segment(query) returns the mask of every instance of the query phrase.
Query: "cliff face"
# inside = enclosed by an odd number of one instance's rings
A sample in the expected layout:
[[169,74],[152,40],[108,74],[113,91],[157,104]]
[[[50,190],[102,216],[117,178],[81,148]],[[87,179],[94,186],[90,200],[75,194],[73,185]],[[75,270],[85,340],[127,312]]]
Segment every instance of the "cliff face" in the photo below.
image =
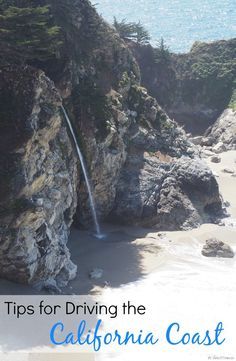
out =
[[158,49],[154,48],[150,45],[141,46],[131,42],[129,46],[137,60],[141,70],[142,83],[164,108],[170,117],[175,119],[179,124],[184,126],[187,131],[196,134],[202,134],[217,118],[229,105],[235,87],[236,69],[236,39],[232,39],[227,41],[217,41],[209,44],[205,43],[196,42],[189,53],[183,54],[171,54],[165,49]]
[[[64,38],[64,70],[54,79],[63,96],[76,130],[90,169],[98,211],[100,218],[130,224],[157,225],[161,229],[176,229],[195,226],[211,218],[215,211],[220,210],[220,203],[217,184],[213,176],[202,163],[196,161],[198,166],[192,167],[194,157],[197,157],[197,153],[184,134],[166,115],[156,102],[140,84],[140,75],[137,63],[126,45],[109,26],[104,23],[87,1],[74,1],[73,14],[70,7],[65,14],[65,8],[52,1],[52,12],[65,33]],[[84,223],[91,218],[87,200],[87,192],[82,181],[79,190],[77,221]],[[189,175],[191,169],[194,174],[194,183]],[[73,29],[73,35],[68,37],[68,29]],[[50,76],[50,69],[45,68]],[[202,189],[198,189],[201,183]]]
[[[138,65],[128,47],[118,36],[99,16],[87,0],[73,0],[41,1],[35,2],[41,5],[50,4],[52,17],[57,25],[61,27],[63,43],[57,56],[44,61],[37,59],[30,59],[31,66],[19,69],[15,66],[4,68],[1,74],[1,95],[7,102],[1,102],[2,144],[5,155],[1,162],[2,175],[9,168],[8,179],[2,193],[1,203],[2,213],[1,274],[5,277],[23,282],[35,283],[52,278],[61,283],[71,278],[75,273],[66,244],[73,214],[78,224],[90,224],[91,218],[87,192],[82,175],[77,173],[76,165],[77,161],[59,111],[61,96],[72,122],[91,175],[98,212],[101,219],[131,224],[157,225],[158,229],[180,229],[194,227],[205,221],[213,220],[221,211],[221,202],[217,183],[212,173],[198,157],[198,153],[175,122],[171,121],[159,105],[140,84],[140,73]],[[57,91],[49,78],[54,81]],[[43,69],[44,73],[34,68]]]
[[2,277],[20,282],[37,284],[56,277],[67,280],[74,276],[77,269],[70,260],[70,254],[66,245],[70,226],[76,205],[77,163],[66,129],[63,125],[59,107],[61,103],[61,99],[52,82],[40,71],[27,67],[9,67],[3,69],[0,74],[0,90],[1,100],[0,117],[1,121],[0,144],[0,171],[1,177],[0,200],[0,273]]

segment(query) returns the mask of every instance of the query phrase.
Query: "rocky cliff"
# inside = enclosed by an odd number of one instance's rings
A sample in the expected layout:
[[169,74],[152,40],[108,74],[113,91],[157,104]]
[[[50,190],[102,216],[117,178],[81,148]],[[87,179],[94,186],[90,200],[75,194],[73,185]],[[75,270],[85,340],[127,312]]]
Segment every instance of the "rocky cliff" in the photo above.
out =
[[173,118],[189,132],[193,134],[203,134],[206,129],[215,122],[219,115],[228,107],[235,89],[236,69],[236,39],[232,39],[227,41],[222,40],[210,43],[206,43],[196,42],[189,53],[183,54],[175,54],[171,53],[164,47],[155,48],[150,45],[140,45],[130,41],[128,44],[139,64],[141,72],[142,83],[149,91],[151,95],[155,97],[171,118]]
[[[68,234],[73,218],[77,224],[90,225],[91,219],[87,192],[81,172],[77,172],[77,160],[60,111],[62,100],[72,121],[81,148],[86,159],[94,190],[94,194],[100,219],[131,224],[156,225],[158,229],[186,229],[214,219],[221,213],[221,202],[217,183],[212,173],[200,159],[196,148],[190,143],[182,129],[166,115],[155,99],[140,84],[140,70],[135,59],[125,43],[118,36],[101,18],[87,0],[35,1],[34,6],[49,4],[52,20],[61,30],[61,43],[56,54],[45,59],[30,57],[21,68],[14,64],[2,67],[0,77],[1,111],[1,155],[0,172],[4,182],[1,188],[1,220],[0,271],[2,276],[14,280],[36,284],[53,279],[63,284],[75,275],[75,270],[67,246]],[[28,1],[23,0],[22,7]]]
[[70,260],[70,254],[66,245],[69,231],[76,205],[77,169],[77,161],[75,156],[60,113],[61,99],[52,82],[46,77],[42,71],[26,67],[13,67],[9,66],[0,71],[0,95],[1,99],[0,116],[1,121],[0,126],[0,172],[1,176],[0,199],[0,272],[1,276],[17,282],[39,284],[56,277],[62,281],[71,279],[76,274],[76,268]]

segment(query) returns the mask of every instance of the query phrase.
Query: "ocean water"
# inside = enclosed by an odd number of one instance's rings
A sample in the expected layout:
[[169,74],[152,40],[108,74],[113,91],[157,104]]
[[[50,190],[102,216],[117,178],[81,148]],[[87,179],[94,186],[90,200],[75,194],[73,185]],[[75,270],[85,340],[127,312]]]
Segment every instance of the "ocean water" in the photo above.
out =
[[97,11],[111,24],[115,15],[118,20],[126,19],[131,22],[140,20],[150,33],[151,37],[151,42],[155,45],[162,36],[170,50],[176,52],[185,52],[189,51],[194,41],[210,41],[222,39],[228,39],[236,36],[236,0],[114,0],[92,0],[92,4],[96,4]]

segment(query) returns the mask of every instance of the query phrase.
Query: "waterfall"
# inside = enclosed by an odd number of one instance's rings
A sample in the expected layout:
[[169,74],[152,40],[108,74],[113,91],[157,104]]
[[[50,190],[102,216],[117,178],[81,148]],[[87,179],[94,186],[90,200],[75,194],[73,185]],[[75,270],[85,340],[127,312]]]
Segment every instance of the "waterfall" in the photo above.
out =
[[74,132],[69,118],[65,109],[62,105],[61,108],[63,112],[65,118],[74,142],[76,148],[77,154],[79,158],[84,176],[88,192],[89,197],[89,201],[92,214],[96,232],[94,236],[100,239],[103,238],[97,216],[95,203],[93,195],[89,178],[83,156],[80,149]]

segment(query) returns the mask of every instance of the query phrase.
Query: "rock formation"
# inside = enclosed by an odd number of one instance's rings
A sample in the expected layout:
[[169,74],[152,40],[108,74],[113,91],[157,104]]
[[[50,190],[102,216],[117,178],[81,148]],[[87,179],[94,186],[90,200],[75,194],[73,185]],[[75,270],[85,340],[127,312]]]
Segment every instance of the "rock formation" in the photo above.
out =
[[224,148],[224,150],[236,150],[236,113],[235,109],[227,108],[220,116],[209,130],[206,135],[212,139],[212,145],[217,146],[215,145],[223,144]]
[[3,67],[0,74],[1,159],[0,166],[1,178],[5,179],[1,187],[1,215],[0,276],[13,280],[35,284],[56,280],[59,285],[64,284],[75,275],[75,268],[70,260],[70,255],[66,245],[70,226],[74,216],[78,224],[88,224],[91,220],[87,191],[81,174],[77,172],[77,160],[60,111],[62,99],[72,122],[88,166],[100,219],[131,224],[154,225],[159,229],[186,229],[214,219],[221,213],[222,207],[217,183],[211,171],[199,157],[198,150],[187,138],[185,133],[174,121],[170,120],[154,98],[140,84],[140,71],[135,59],[125,43],[118,36],[101,18],[87,0],[40,0],[34,4],[49,4],[52,18],[62,31],[62,46],[54,58],[46,59],[31,59],[20,68],[14,63]]
[[61,99],[52,82],[46,77],[42,71],[26,67],[9,67],[0,72],[0,95],[1,99],[0,116],[1,121],[0,144],[0,171],[1,177],[0,200],[0,272],[1,276],[17,282],[39,284],[55,276],[70,279],[76,274],[76,268],[70,260],[70,255],[67,245],[68,235],[77,203],[76,199],[77,173],[77,161],[60,114]]
[[220,157],[216,155],[229,150],[236,150],[236,112],[233,107],[231,108],[227,108],[219,117],[213,125],[214,126],[209,127],[203,136],[198,136],[190,138],[190,141],[197,145],[199,150],[203,156],[208,156],[212,155],[212,162],[216,163],[220,162]]
[[231,247],[223,242],[216,239],[211,239],[207,240],[205,245],[204,245],[202,250],[202,254],[207,257],[215,257],[232,258],[234,257],[234,253]]

